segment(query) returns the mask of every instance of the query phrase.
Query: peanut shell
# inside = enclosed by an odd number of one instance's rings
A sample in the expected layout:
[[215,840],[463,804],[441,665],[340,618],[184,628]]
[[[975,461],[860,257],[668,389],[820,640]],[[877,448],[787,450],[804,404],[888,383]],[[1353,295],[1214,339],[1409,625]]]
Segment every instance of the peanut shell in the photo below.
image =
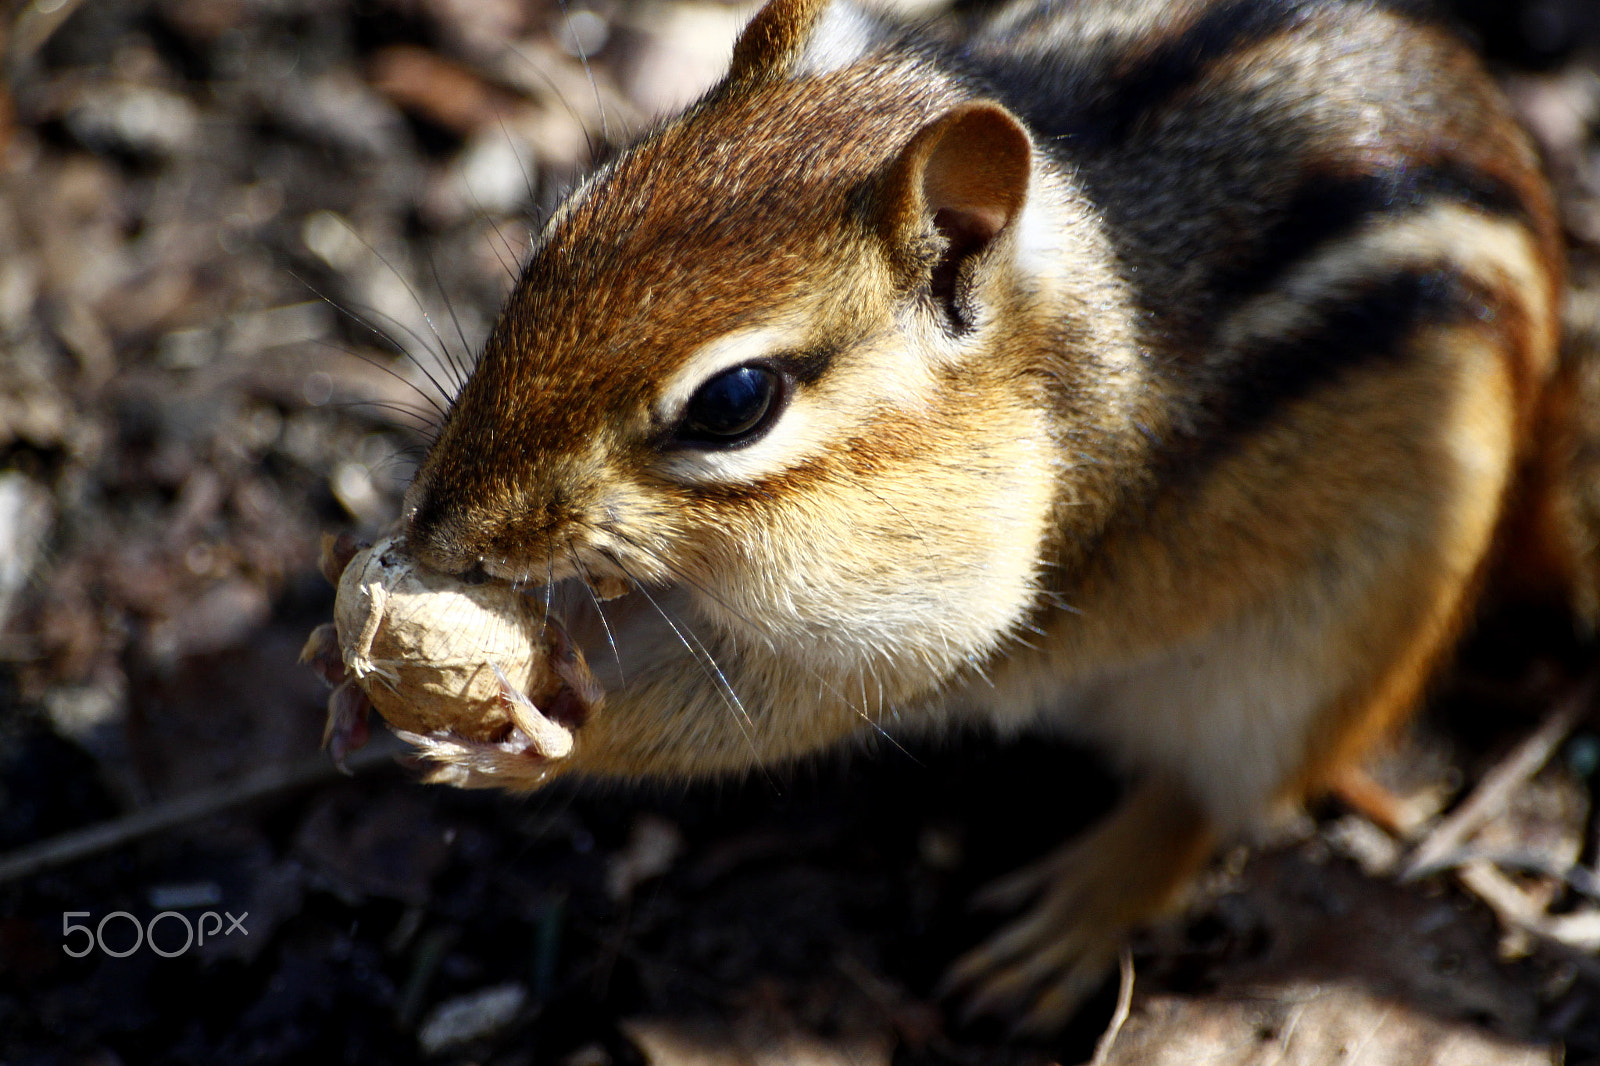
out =
[[[429,735],[447,731],[467,741],[496,742],[527,721],[515,716],[501,679],[537,702],[541,695],[554,695],[561,683],[550,665],[550,644],[542,638],[547,621],[532,599],[499,583],[470,584],[423,567],[405,551],[404,538],[393,536],[355,554],[340,578],[335,607],[335,624],[346,671],[391,725],[414,734]],[[571,734],[548,722],[559,735],[534,739],[546,757],[559,757],[571,749]]]

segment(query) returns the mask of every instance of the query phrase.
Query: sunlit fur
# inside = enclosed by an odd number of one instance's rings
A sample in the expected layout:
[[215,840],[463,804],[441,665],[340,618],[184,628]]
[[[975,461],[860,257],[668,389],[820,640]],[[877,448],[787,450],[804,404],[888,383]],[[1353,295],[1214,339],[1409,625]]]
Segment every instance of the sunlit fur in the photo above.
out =
[[[411,541],[429,564],[544,588],[608,692],[604,710],[578,730],[569,759],[473,777],[470,750],[454,754],[468,782],[532,788],[554,774],[699,776],[773,765],[858,734],[979,721],[1093,737],[1142,781],[1124,812],[1023,895],[1040,899],[1034,915],[957,970],[979,1001],[1054,1026],[1096,977],[1126,929],[1168,905],[1219,836],[1238,830],[1271,803],[1315,791],[1412,706],[1471,603],[1553,363],[1560,268],[1549,200],[1529,146],[1472,57],[1445,32],[1382,5],[1341,1],[1020,4],[941,43],[809,0],[773,0],[741,38],[728,81],[596,174],[553,219],[407,499]],[[672,445],[674,415],[709,374],[765,357],[815,367],[764,438],[725,452]],[[622,580],[633,590],[603,603],[591,590]]]

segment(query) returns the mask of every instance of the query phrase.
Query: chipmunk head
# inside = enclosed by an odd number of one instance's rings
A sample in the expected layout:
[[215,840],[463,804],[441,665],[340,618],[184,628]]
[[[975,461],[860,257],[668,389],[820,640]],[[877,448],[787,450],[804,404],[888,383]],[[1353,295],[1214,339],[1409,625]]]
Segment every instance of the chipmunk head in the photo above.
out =
[[[1057,479],[1047,381],[1007,351],[1026,341],[1042,283],[1028,263],[1038,255],[1034,148],[1018,120],[922,59],[863,39],[822,41],[818,34],[841,19],[810,0],[773,0],[738,40],[729,78],[686,114],[648,135],[585,184],[554,216],[406,500],[411,544],[423,561],[450,572],[481,568],[498,580],[639,586],[655,603],[669,589],[697,640],[763,659],[765,689],[787,670],[812,693],[818,672],[880,701],[908,700],[991,653],[1029,610]],[[700,663],[683,663],[682,687],[709,686]]]

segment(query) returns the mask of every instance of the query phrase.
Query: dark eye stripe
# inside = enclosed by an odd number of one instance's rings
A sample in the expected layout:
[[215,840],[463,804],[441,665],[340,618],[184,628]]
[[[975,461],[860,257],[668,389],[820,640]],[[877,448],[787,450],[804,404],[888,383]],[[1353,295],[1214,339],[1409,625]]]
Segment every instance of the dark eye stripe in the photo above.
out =
[[817,348],[804,351],[784,354],[773,357],[771,362],[780,367],[797,382],[803,385],[811,385],[818,381],[830,367],[834,354],[833,349]]

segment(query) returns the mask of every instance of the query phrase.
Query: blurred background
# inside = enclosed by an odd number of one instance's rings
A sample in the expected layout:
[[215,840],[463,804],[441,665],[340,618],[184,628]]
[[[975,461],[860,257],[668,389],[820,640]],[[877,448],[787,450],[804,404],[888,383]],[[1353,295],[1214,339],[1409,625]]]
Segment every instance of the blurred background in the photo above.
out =
[[[321,532],[371,533],[391,520],[438,409],[488,329],[538,221],[597,152],[697,96],[718,75],[749,6],[682,0],[35,0],[0,7],[0,964],[0,1062],[95,1064],[325,1061],[619,1064],[1045,1063],[1087,1060],[1113,1012],[1114,982],[1057,1044],[1016,1047],[995,1027],[955,1027],[930,995],[942,967],[996,923],[965,906],[971,889],[1047,848],[1106,808],[1116,787],[1089,755],[1049,746],[970,743],[838,757],[743,784],[629,791],[568,787],[521,800],[422,787],[381,748],[341,778],[318,751],[325,692],[294,660],[308,630],[331,615],[332,591],[314,569]],[[1377,771],[1411,812],[1402,840],[1333,807],[1281,827],[1273,847],[1222,858],[1189,915],[1138,946],[1135,1009],[1105,1062],[1600,1063],[1594,792],[1600,739],[1575,692],[1594,659],[1558,611],[1524,607],[1491,613],[1417,728]],[[1456,6],[1541,143],[1559,186],[1573,255],[1575,330],[1600,337],[1600,8],[1590,0],[1459,0]],[[1405,888],[1393,876],[1416,846],[1441,852],[1434,876]],[[1447,817],[1484,780],[1504,784],[1469,828]]]

